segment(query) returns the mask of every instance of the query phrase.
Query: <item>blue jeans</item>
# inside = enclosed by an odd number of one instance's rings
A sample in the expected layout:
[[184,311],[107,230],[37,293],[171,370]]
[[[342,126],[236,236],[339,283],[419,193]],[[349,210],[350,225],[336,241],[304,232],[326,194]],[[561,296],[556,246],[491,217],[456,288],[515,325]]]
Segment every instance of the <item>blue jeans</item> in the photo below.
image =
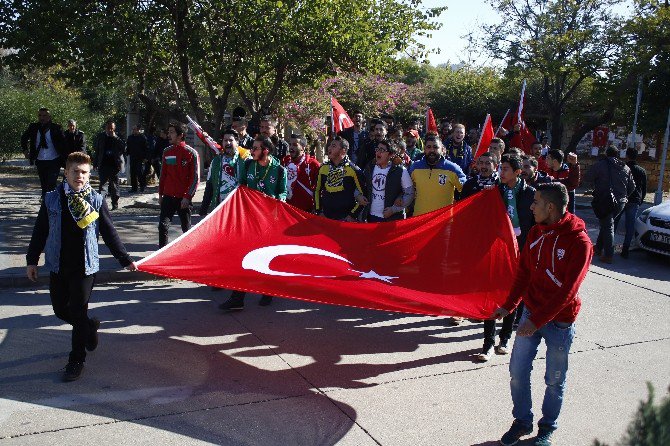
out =
[[629,248],[634,234],[635,226],[635,222],[640,205],[636,203],[628,203],[624,209],[624,211],[615,218],[614,223],[614,232],[616,232],[617,227],[622,215],[624,216],[625,220],[625,235],[623,245],[624,248]]
[[[543,338],[547,347],[545,381],[546,387],[542,408],[542,417],[538,424],[543,427],[553,430],[557,428],[557,420],[562,406],[568,362],[569,351],[575,334],[574,323],[570,324],[550,321],[529,337],[516,336],[511,357],[510,368],[511,381],[510,385],[513,404],[513,418],[523,425],[530,428],[533,424],[532,402],[530,376],[533,364],[540,343]],[[525,308],[520,323],[522,324],[530,315]]]

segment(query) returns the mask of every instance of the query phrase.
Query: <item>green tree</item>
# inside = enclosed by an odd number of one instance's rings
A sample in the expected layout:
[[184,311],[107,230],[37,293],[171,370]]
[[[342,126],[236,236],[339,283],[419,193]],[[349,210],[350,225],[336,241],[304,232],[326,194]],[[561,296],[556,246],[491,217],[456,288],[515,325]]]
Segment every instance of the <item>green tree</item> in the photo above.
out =
[[505,20],[504,26],[497,24],[487,27],[485,47],[492,57],[505,59],[509,66],[537,73],[542,79],[542,102],[551,123],[552,148],[560,148],[562,144],[565,111],[570,108],[575,95],[587,80],[596,78],[618,60],[621,49],[621,35],[618,31],[618,20],[609,9],[620,0],[491,0],[492,4]]
[[206,127],[217,129],[231,100],[237,99],[256,115],[277,108],[277,100],[295,86],[312,85],[325,75],[334,74],[337,68],[348,71],[380,71],[386,62],[399,51],[410,52],[421,58],[426,51],[414,38],[438,27],[433,18],[445,8],[420,9],[421,0],[237,0],[226,2],[219,0],[119,0],[115,1],[53,0],[49,2],[27,0],[13,3],[11,8],[0,11],[0,46],[17,50],[6,62],[15,66],[63,64],[68,79],[88,84],[115,82],[123,78],[135,78],[137,96],[151,109],[169,109],[178,115],[189,109]]

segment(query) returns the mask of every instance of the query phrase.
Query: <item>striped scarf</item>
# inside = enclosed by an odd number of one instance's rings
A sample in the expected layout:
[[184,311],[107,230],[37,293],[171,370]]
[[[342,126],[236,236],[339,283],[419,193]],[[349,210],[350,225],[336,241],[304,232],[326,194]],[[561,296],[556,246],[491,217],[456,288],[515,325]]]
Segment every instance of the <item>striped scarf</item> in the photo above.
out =
[[91,195],[93,190],[88,182],[78,193],[72,189],[66,181],[64,181],[64,189],[68,207],[73,218],[79,228],[83,229],[99,218],[98,212],[94,209],[90,203]]

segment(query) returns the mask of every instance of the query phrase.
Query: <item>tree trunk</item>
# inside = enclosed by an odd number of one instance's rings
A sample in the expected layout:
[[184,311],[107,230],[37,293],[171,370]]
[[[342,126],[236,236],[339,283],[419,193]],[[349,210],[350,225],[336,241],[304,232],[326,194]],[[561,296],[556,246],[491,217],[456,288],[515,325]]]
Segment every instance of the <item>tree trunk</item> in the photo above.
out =
[[212,130],[210,124],[207,120],[206,115],[200,104],[200,99],[193,82],[190,66],[190,59],[188,55],[188,39],[185,28],[185,21],[188,10],[187,4],[185,0],[177,0],[173,12],[175,28],[175,38],[179,65],[183,86],[196,119],[204,129],[208,132]]

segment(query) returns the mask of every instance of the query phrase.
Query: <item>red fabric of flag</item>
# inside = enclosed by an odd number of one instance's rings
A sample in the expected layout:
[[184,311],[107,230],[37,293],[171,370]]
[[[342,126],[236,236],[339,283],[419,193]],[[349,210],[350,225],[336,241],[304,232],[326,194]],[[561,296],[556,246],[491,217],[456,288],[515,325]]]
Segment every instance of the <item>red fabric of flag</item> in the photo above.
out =
[[512,227],[497,189],[484,191],[446,208],[402,221],[371,224],[339,222],[307,213],[241,185],[210,214],[185,234],[157,252],[138,262],[140,271],[214,286],[322,303],[428,315],[456,315],[486,319],[505,301],[514,277],[517,261],[517,246]]
[[334,134],[337,134],[343,130],[354,126],[354,124],[344,109],[334,97],[331,97],[332,116],[333,128]]
[[438,134],[438,129],[436,121],[433,113],[431,108],[428,108],[426,114],[426,122],[425,126],[426,130],[426,134],[431,133]]
[[490,144],[494,136],[494,131],[491,119],[491,115],[487,114],[482,132],[480,136],[479,142],[475,156],[474,155],[475,160],[482,154],[487,152]]

